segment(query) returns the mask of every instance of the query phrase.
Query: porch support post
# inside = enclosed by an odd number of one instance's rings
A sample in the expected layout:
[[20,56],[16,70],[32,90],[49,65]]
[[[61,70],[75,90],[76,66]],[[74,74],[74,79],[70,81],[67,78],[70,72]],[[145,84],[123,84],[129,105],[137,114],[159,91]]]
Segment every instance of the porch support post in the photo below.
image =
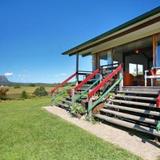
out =
[[78,83],[79,81],[79,74],[78,76],[79,68],[79,53],[77,53],[76,56],[76,74],[77,72],[76,79]]
[[112,52],[113,54],[112,50],[108,50],[107,53],[107,63],[110,64],[108,65],[113,64]]
[[153,54],[153,67],[156,67],[156,55],[157,49],[156,51],[157,45],[157,35],[153,35],[152,40]]
[[122,57],[123,69],[124,72],[126,70],[125,59],[125,54],[123,52]]
[[[122,91],[122,88],[123,88],[123,83],[125,83],[123,82],[123,78],[122,79],[119,85],[119,90]],[[122,68],[122,70],[120,71],[120,73],[119,73],[119,77],[123,77],[123,68]],[[122,66],[123,67],[123,66]]]
[[100,63],[99,54],[97,53],[98,54],[93,54],[92,57],[92,69],[93,71],[99,68],[100,67]]

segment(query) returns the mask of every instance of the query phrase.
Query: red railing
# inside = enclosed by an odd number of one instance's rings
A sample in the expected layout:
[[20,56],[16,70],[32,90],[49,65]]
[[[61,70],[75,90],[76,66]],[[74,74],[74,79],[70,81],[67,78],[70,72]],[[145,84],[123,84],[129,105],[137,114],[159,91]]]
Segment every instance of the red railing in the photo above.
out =
[[94,88],[88,93],[88,97],[89,99],[94,95],[95,95],[97,91],[101,89],[104,85],[116,75],[119,73],[117,72],[120,72],[123,68],[122,64],[119,65],[119,66],[108,75]]
[[97,74],[101,71],[98,69],[94,71],[90,74],[81,82],[75,87],[75,90],[80,90],[84,84],[85,84],[90,80]]
[[51,90],[51,93],[55,92],[55,91],[61,87],[63,87],[66,83],[77,75],[76,71],[74,74],[73,74],[65,80],[60,84],[56,86],[56,87]]

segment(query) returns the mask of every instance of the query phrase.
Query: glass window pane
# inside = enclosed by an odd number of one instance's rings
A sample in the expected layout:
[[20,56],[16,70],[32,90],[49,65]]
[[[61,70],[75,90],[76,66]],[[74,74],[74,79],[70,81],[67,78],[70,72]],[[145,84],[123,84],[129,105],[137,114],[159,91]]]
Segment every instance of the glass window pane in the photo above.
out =
[[137,74],[137,65],[132,63],[129,63],[129,73],[133,75],[134,76],[138,75]]
[[143,75],[143,65],[139,64],[138,65],[138,75]]

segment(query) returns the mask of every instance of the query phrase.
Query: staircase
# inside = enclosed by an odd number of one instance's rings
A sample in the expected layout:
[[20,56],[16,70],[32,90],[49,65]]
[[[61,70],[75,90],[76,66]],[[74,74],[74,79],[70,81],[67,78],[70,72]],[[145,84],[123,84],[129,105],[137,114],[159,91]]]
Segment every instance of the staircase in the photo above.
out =
[[68,111],[70,111],[70,107],[72,104],[72,100],[70,96],[67,97],[59,103],[58,102],[57,106],[64,109]]
[[87,107],[87,103],[86,98],[87,100],[87,94],[89,90],[90,89],[98,83],[98,80],[96,79],[91,79],[78,90],[74,91],[75,92],[74,95],[75,93],[74,97],[74,101],[70,95],[69,95],[63,100],[59,103],[56,105],[68,111],[70,111],[70,107],[74,102],[82,104],[85,108]]
[[160,108],[156,108],[156,101],[160,87],[123,87],[122,91],[117,91],[115,95],[112,99],[107,99],[105,103],[104,102],[104,107],[100,109],[98,113],[94,114],[94,116],[103,122],[105,122],[109,123],[113,125],[119,126],[142,132],[160,138],[160,133],[156,129],[157,124],[160,119]]
[[[73,93],[72,94],[68,94],[68,96],[63,100],[57,104],[56,105],[69,111],[70,109],[70,105],[71,107],[72,103],[77,102],[75,103],[80,103],[85,99],[87,98],[86,94],[89,90],[90,89],[99,83],[100,79],[96,76],[99,76],[99,69],[96,70],[92,72],[84,71],[80,71],[77,73],[72,75],[63,82],[58,86],[52,89],[52,93],[53,92],[59,88],[64,86],[64,84],[65,84],[71,79],[77,75],[82,75],[86,77],[75,86],[72,87],[72,93],[74,90],[74,96],[72,95]],[[53,98],[54,100],[54,95]]]

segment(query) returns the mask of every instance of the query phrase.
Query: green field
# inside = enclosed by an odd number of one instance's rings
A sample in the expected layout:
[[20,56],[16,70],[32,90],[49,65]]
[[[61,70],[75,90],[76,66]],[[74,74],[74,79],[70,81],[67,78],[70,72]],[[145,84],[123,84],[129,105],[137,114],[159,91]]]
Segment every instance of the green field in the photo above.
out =
[[83,130],[63,120],[44,111],[41,107],[50,104],[50,97],[44,97],[42,98],[37,98],[22,100],[4,101],[0,103],[0,119],[1,117],[0,126],[0,160],[138,160],[139,158],[126,151],[115,146],[109,143],[107,143]]
[[[14,86],[10,86],[9,89],[9,91],[7,93],[7,97],[11,99],[16,99],[20,98],[22,91],[26,91],[29,96],[32,96],[32,94],[37,87],[40,87],[38,86],[33,87],[31,86],[20,86],[20,88],[15,88]],[[45,88],[48,93],[50,92],[52,87],[46,86]]]

